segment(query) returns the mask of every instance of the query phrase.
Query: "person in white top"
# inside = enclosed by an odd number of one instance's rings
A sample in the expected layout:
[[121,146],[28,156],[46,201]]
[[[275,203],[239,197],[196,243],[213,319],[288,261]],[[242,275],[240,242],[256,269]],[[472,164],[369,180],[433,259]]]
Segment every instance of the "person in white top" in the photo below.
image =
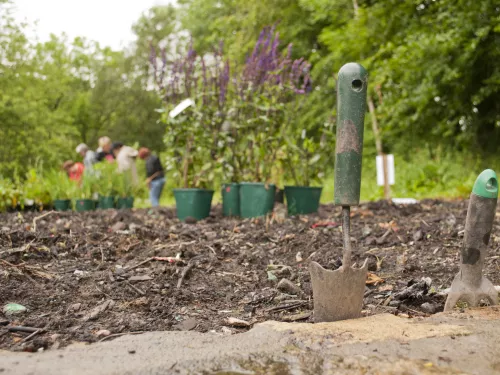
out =
[[136,160],[138,153],[138,151],[128,146],[124,145],[120,142],[113,142],[111,150],[115,157],[117,164],[119,172],[130,171],[132,179],[132,183],[135,185],[139,183],[136,165]]
[[87,173],[92,173],[93,171],[93,164],[95,164],[97,160],[95,152],[89,149],[89,148],[86,144],[82,143],[76,147],[76,152],[80,154],[83,158],[83,162]]

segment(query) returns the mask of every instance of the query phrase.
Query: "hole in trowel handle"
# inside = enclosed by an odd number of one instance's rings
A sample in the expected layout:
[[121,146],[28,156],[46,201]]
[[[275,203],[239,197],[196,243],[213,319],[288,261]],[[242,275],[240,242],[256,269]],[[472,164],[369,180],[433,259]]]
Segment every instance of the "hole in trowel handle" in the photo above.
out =
[[360,92],[363,88],[363,81],[359,79],[356,79],[352,81],[352,89],[357,92]]
[[497,180],[495,178],[491,178],[487,181],[486,185],[486,189],[489,191],[493,192],[497,191],[498,187],[497,184]]

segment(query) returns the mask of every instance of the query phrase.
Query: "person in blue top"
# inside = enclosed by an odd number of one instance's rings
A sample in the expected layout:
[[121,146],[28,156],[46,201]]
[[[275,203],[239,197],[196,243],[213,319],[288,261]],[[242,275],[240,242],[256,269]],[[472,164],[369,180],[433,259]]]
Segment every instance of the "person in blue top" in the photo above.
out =
[[166,181],[163,167],[158,156],[152,154],[148,148],[143,147],[139,149],[138,154],[139,158],[146,161],[146,168],[147,182],[150,192],[150,200],[153,207],[158,207],[162,191]]

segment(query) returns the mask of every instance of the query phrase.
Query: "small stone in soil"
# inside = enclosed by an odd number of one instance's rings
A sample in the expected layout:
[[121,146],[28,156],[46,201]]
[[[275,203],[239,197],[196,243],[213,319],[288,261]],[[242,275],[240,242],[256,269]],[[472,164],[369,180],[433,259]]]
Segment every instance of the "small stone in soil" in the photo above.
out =
[[208,241],[209,240],[213,240],[217,237],[217,233],[213,231],[208,231],[204,233],[204,234]]
[[414,232],[413,237],[414,241],[417,242],[421,240],[422,240],[423,236],[423,234],[422,230],[416,230],[418,231]]
[[175,325],[174,328],[180,331],[189,331],[193,329],[198,325],[198,321],[196,319],[192,318],[189,318]]
[[397,307],[399,306],[401,302],[396,300],[393,300],[389,302],[389,306],[392,307]]
[[3,308],[3,313],[7,316],[21,314],[26,312],[27,310],[28,309],[24,306],[16,303],[7,303]]
[[426,302],[427,303],[424,303],[420,306],[422,310],[423,311],[429,314],[433,314],[436,313],[437,309],[437,307],[434,303],[430,303]]
[[99,337],[106,337],[110,335],[112,333],[108,330],[98,330],[100,331],[96,332],[96,336]]
[[74,312],[78,311],[81,307],[82,304],[80,303],[77,303],[70,305],[69,310]]
[[110,228],[112,232],[115,232],[124,230],[127,226],[124,222],[119,221],[119,222],[116,223]]
[[295,295],[303,295],[303,293],[301,289],[295,284],[289,280],[284,278],[277,284],[277,289],[283,292],[288,293]]

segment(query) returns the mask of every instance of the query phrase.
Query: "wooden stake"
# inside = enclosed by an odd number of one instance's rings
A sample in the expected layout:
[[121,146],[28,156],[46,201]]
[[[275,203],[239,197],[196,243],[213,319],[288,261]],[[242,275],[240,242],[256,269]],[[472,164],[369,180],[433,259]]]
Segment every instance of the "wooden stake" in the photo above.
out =
[[388,171],[387,156],[383,152],[383,148],[382,141],[378,125],[378,121],[376,117],[375,107],[371,95],[368,95],[368,106],[371,117],[372,127],[375,139],[377,154],[382,157],[383,163],[384,189],[384,197],[387,201],[391,199],[391,194],[389,181],[388,176]]

